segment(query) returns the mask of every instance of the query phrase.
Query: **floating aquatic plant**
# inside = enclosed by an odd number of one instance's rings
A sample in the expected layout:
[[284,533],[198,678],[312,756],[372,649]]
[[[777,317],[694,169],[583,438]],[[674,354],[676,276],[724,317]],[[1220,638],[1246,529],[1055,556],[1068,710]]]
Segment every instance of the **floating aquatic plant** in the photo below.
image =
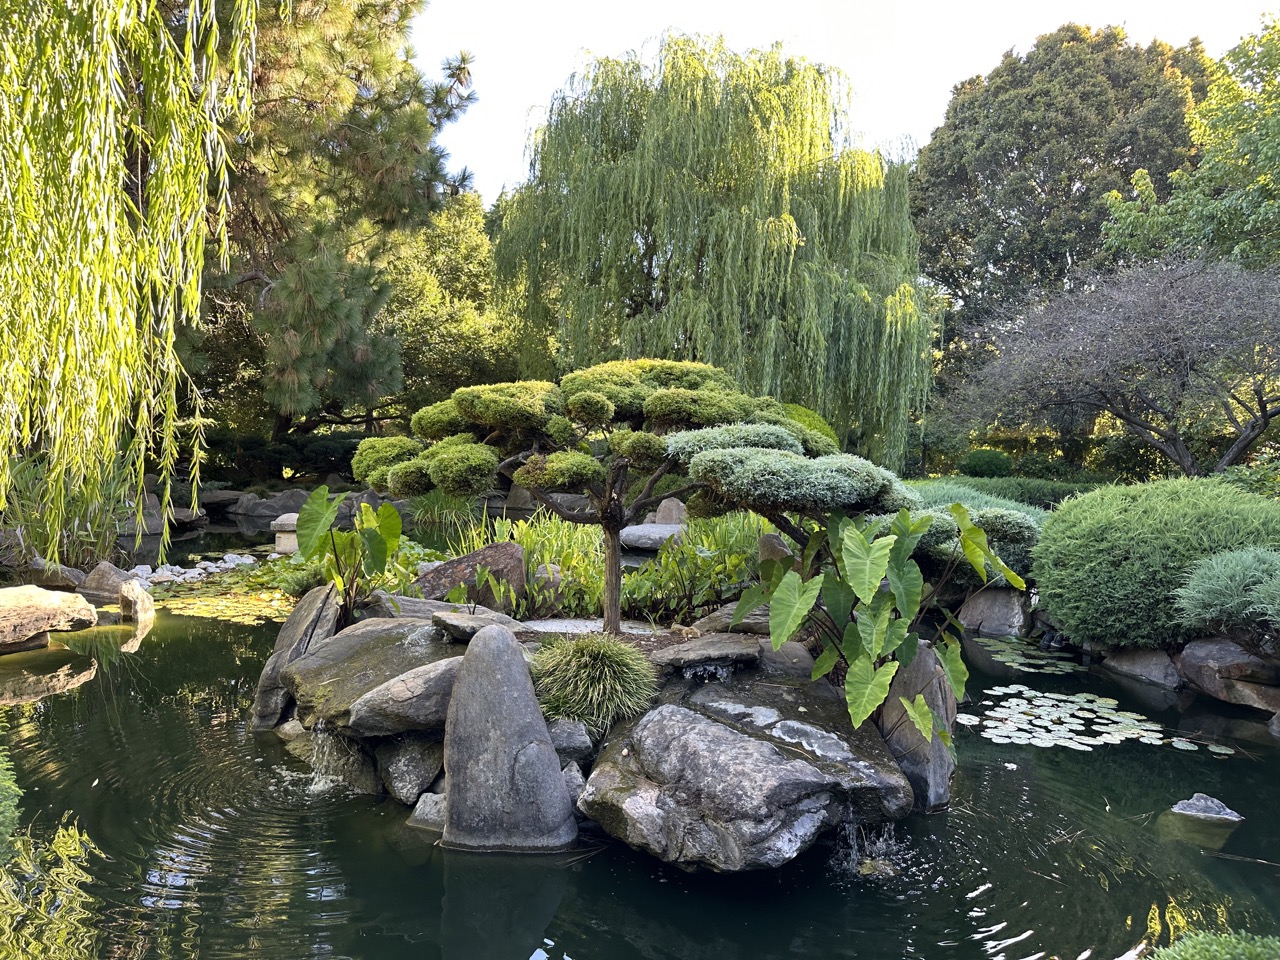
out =
[[989,638],[973,638],[975,642],[988,652],[994,660],[1016,671],[1052,675],[1065,675],[1078,672],[1085,672],[1086,668],[1074,660],[1070,653],[1042,650],[1033,642],[1017,637]]
[[[958,724],[976,728],[979,734],[994,743],[1028,745],[1044,748],[1059,747],[1090,752],[1095,746],[1133,741],[1155,746],[1167,744],[1184,751],[1199,750],[1197,743],[1183,737],[1166,737],[1164,726],[1138,713],[1122,710],[1115,699],[1092,693],[1068,694],[1036,691],[1019,684],[988,688],[979,706],[986,709],[980,714],[959,714],[956,719]],[[1236,753],[1231,747],[1210,743],[1208,750],[1216,756],[1228,756]]]

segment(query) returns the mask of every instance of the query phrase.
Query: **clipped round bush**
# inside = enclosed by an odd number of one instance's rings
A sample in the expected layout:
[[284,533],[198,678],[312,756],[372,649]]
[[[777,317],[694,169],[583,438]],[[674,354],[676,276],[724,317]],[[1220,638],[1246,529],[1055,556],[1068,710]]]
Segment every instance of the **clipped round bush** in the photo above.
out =
[[594,737],[602,736],[613,723],[639,715],[648,708],[657,692],[657,674],[645,654],[637,648],[606,634],[595,634],[569,639],[548,639],[535,655],[531,670],[543,712],[550,719],[564,719],[582,721]]
[[656,391],[644,401],[643,410],[646,420],[656,427],[716,426],[749,420],[760,406],[757,399],[741,393],[712,388],[693,390],[681,388],[670,388]]
[[383,465],[377,467],[370,471],[365,481],[368,485],[375,490],[382,492],[387,490],[391,465]]
[[1245,933],[1227,933],[1193,932],[1181,936],[1170,946],[1157,949],[1151,956],[1150,960],[1275,960],[1280,957],[1280,937],[1260,937]]
[[461,414],[453,400],[448,399],[418,410],[411,418],[410,425],[414,435],[428,441],[439,440],[448,436],[466,431],[470,425],[466,418]]
[[1196,562],[1219,552],[1251,546],[1280,547],[1280,503],[1234,489],[1213,480],[1177,479],[1124,487],[1105,487],[1066,502],[1046,519],[1034,557],[1034,571],[1042,604],[1051,620],[1075,642],[1172,649],[1196,637],[1198,630],[1178,621],[1175,594]]
[[781,426],[768,424],[737,424],[728,426],[682,431],[666,436],[666,452],[686,466],[696,454],[713,449],[744,448],[773,449],[785,451],[799,455],[805,452],[801,444],[792,432]]
[[561,394],[554,384],[543,381],[518,381],[505,383],[461,388],[455,391],[452,398],[458,413],[470,423],[512,432],[543,429],[551,416],[562,413]]
[[434,489],[435,485],[430,476],[430,460],[420,457],[392,466],[387,473],[386,485],[391,497],[404,498],[424,495]]
[[475,443],[458,443],[434,447],[429,463],[429,475],[432,482],[448,495],[460,497],[479,496],[493,487],[499,462],[498,452],[492,447]]
[[647,432],[624,430],[613,431],[609,438],[609,447],[614,454],[628,458],[636,469],[643,471],[655,470],[666,458],[668,449],[666,439]]
[[639,421],[644,414],[644,401],[657,390],[675,388],[694,391],[709,388],[736,390],[737,386],[729,375],[719,368],[701,363],[647,359],[605,362],[562,377],[561,388],[566,399],[585,391],[597,392],[615,404],[617,418]]
[[1181,623],[1206,635],[1227,634],[1256,650],[1259,642],[1280,624],[1280,610],[1268,601],[1271,596],[1280,597],[1280,550],[1256,547],[1218,553],[1199,561],[1190,570],[1183,584],[1175,591],[1177,615]]
[[1013,472],[1013,461],[1009,455],[1001,451],[988,448],[977,448],[969,452],[958,462],[957,469],[961,474],[973,477],[1004,477],[1011,476]]
[[588,484],[603,480],[605,472],[603,465],[589,454],[563,450],[547,456],[534,456],[513,474],[515,484],[528,487],[541,487],[546,489],[576,491]]
[[381,467],[390,467],[401,462],[412,459],[422,452],[422,444],[409,437],[370,437],[360,442],[351,463],[352,474],[358,482],[370,482],[370,473]]
[[615,405],[607,397],[595,391],[582,391],[569,398],[565,405],[566,412],[573,421],[592,427],[603,426],[615,417]]
[[809,430],[824,436],[834,444],[838,444],[838,435],[831,425],[819,414],[811,409],[795,403],[785,403],[782,408],[788,418]]

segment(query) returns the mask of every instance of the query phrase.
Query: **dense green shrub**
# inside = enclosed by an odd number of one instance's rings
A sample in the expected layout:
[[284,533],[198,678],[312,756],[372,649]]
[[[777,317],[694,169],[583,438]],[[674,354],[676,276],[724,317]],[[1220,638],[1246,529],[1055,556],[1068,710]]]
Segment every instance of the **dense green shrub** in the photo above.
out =
[[1033,564],[1041,601],[1051,620],[1075,642],[1146,647],[1175,647],[1197,635],[1197,630],[1177,621],[1174,595],[1195,563],[1215,553],[1250,546],[1280,546],[1280,503],[1236,490],[1217,481],[1180,479],[1130,486],[1105,487],[1062,504],[1045,522]]
[[683,431],[666,436],[666,452],[685,465],[697,454],[711,449],[752,448],[784,450],[797,455],[803,455],[805,449],[792,432],[779,425],[759,424],[737,424],[726,426]]
[[495,449],[484,444],[460,442],[436,445],[430,452],[429,475],[432,482],[446,493],[455,496],[478,496],[490,490],[499,462],[499,455]]
[[351,471],[356,480],[362,482],[370,482],[370,474],[378,468],[391,466],[412,459],[422,452],[422,444],[409,437],[370,437],[360,442],[351,463]]
[[1179,622],[1206,635],[1226,634],[1257,653],[1269,654],[1280,624],[1280,564],[1280,550],[1255,547],[1217,553],[1200,561],[1191,568],[1182,586],[1175,591],[1177,613]]
[[953,503],[962,503],[971,511],[983,509],[1002,509],[1018,511],[1042,524],[1048,515],[1047,511],[1013,499],[1009,499],[979,490],[977,484],[981,482],[967,477],[963,482],[955,479],[911,481],[907,484],[922,500],[926,507],[944,509]]
[[893,513],[902,508],[915,509],[921,506],[920,500],[891,472],[858,457],[840,454],[812,459],[784,451],[753,449],[713,449],[696,454],[690,462],[689,476],[708,485],[711,495],[725,501],[749,504],[766,512],[775,509],[829,512],[838,510],[850,513]]
[[823,435],[834,444],[838,444],[838,435],[831,425],[817,412],[801,405],[792,403],[783,403],[783,409],[786,416],[807,429]]
[[656,694],[657,682],[655,670],[644,653],[636,647],[605,634],[595,634],[571,639],[548,637],[534,658],[531,670],[543,712],[548,718],[583,721],[593,736],[601,736],[615,722],[636,716],[646,710]]
[[1221,480],[1242,490],[1275,499],[1280,499],[1280,448],[1270,448],[1257,453],[1248,464],[1229,467],[1218,476]]
[[668,448],[666,439],[651,433],[621,429],[611,433],[609,437],[609,447],[614,454],[628,458],[634,468],[641,471],[651,471],[657,469],[667,456]]
[[696,426],[715,426],[742,422],[750,419],[760,409],[760,401],[745,394],[709,388],[696,390],[673,388],[656,391],[645,400],[643,410],[645,418],[651,425],[662,428],[674,428]]
[[574,492],[580,490],[589,484],[598,482],[604,478],[605,468],[597,459],[588,454],[570,451],[562,451],[545,456],[538,455],[530,458],[527,463],[516,471],[513,476],[514,482],[522,486]]
[[1152,955],[1150,960],[1275,960],[1280,957],[1280,937],[1260,937],[1245,933],[1225,933],[1196,932],[1184,935],[1170,946],[1158,949]]
[[1101,484],[1097,482],[1066,482],[1023,477],[996,477],[990,478],[966,477],[958,482],[972,489],[993,496],[1044,509],[1051,509],[1070,497],[1097,489]]
[[393,465],[384,464],[370,470],[364,481],[368,486],[378,491],[386,492],[388,486],[390,469]]
[[1013,462],[1010,456],[1002,451],[989,448],[979,448],[970,451],[962,457],[958,464],[959,473],[972,477],[1007,477],[1013,474]]
[[566,401],[581,392],[597,392],[615,404],[617,418],[637,421],[643,416],[645,400],[657,390],[675,388],[693,391],[705,389],[736,390],[737,386],[723,370],[706,364],[664,360],[641,359],[606,362],[564,376],[560,384]]
[[414,435],[428,441],[440,440],[446,437],[466,431],[470,425],[468,420],[459,412],[456,404],[451,398],[420,409],[411,417],[410,426]]
[[519,381],[517,382],[459,388],[451,397],[458,413],[469,423],[512,432],[543,429],[551,416],[563,413],[563,403],[559,389],[554,384],[543,381]]
[[435,485],[430,476],[430,461],[419,457],[392,466],[387,470],[386,486],[391,496],[397,498],[404,498],[424,495],[432,490]]
[[322,585],[327,581],[321,563],[313,561],[299,564],[289,563],[282,567],[276,578],[280,590],[290,596],[296,598],[301,598],[314,588]]

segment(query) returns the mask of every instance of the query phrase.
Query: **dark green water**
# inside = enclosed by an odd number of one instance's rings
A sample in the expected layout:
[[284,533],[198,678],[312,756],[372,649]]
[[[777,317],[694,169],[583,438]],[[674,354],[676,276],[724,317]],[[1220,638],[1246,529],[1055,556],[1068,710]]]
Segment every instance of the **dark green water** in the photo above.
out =
[[[555,858],[477,857],[445,853],[402,825],[406,810],[392,803],[313,792],[309,773],[273,740],[247,734],[243,721],[274,630],[163,616],[137,654],[119,656],[74,690],[2,711],[22,797],[20,821],[37,845],[48,841],[69,814],[101,852],[60,878],[77,891],[75,929],[49,957],[366,958],[727,960],[796,957],[947,960],[958,958],[1118,957],[1154,929],[1228,925],[1268,933],[1280,928],[1280,868],[1251,861],[1280,862],[1280,757],[1272,748],[1249,744],[1227,759],[1131,743],[1087,752],[988,743],[966,729],[957,734],[962,765],[950,814],[909,820],[896,829],[896,878],[863,878],[849,869],[847,851],[827,844],[776,873],[731,877],[689,876],[616,846]],[[1215,795],[1248,818],[1222,852],[1250,860],[1217,858],[1158,835],[1154,814],[1199,790]],[[85,666],[83,658],[43,653],[2,667]],[[0,923],[0,958],[12,928],[41,931],[42,917],[34,914]],[[1067,676],[1040,683],[1064,691],[1099,682]]]

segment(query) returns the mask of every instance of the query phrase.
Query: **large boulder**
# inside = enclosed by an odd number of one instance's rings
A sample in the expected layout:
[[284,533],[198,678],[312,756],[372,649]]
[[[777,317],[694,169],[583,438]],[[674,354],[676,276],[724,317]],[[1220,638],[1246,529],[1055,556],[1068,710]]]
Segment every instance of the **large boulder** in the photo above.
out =
[[438,629],[428,621],[409,618],[378,618],[350,626],[318,645],[313,644],[307,653],[285,666],[282,675],[284,686],[296,700],[298,717],[309,728],[322,720],[327,728],[343,731],[349,730],[352,706],[366,694],[387,682],[416,668],[456,655],[456,649],[444,642]]
[[1169,654],[1161,650],[1135,649],[1124,649],[1111,654],[1101,664],[1102,670],[1121,677],[1169,690],[1177,690],[1184,683]]
[[984,589],[968,598],[957,613],[957,619],[969,630],[982,636],[994,637],[1007,636],[1020,636],[1025,634],[1030,621],[1028,600],[1025,593],[1009,587]]
[[260,676],[250,720],[250,729],[258,731],[270,730],[280,723],[293,700],[282,679],[283,668],[308,652],[312,645],[325,641],[337,631],[342,611],[340,596],[331,584],[314,588],[303,597],[281,628],[272,654],[268,659]]
[[503,614],[490,611],[486,613],[471,613],[463,612],[441,612],[433,614],[431,618],[433,623],[442,630],[451,641],[459,643],[468,643],[481,630],[490,626],[502,626],[509,630],[516,631],[525,629],[523,624]]
[[635,721],[615,726],[602,748],[578,807],[612,836],[683,868],[734,871],[780,866],[808,848],[823,831],[848,820],[876,823],[905,817],[912,809],[912,789],[872,724],[853,731],[843,701],[830,685],[763,669],[721,682],[687,686],[684,692]]
[[442,732],[445,728],[449,703],[462,658],[456,655],[414,668],[371,689],[351,705],[348,726],[354,733],[364,736],[384,736],[410,732]]
[[[507,613],[512,609],[512,601],[523,597],[526,590],[526,581],[524,551],[516,542],[507,541],[489,545],[477,551],[446,562],[430,570],[414,582],[425,600],[441,600],[458,586],[465,586],[471,599],[500,612]],[[496,579],[510,585],[511,595],[505,591],[497,598],[487,584],[477,586],[477,573],[480,568],[488,571]]]
[[86,628],[97,623],[97,613],[93,605],[80,595],[28,585],[0,589],[0,654],[15,652],[48,646],[48,631],[66,631]]
[[1193,641],[1183,649],[1178,660],[1179,671],[1191,687],[1204,694],[1223,701],[1275,713],[1280,711],[1280,665],[1255,657],[1233,642],[1225,639]]
[[923,695],[939,726],[950,736],[954,729],[957,706],[956,699],[934,650],[922,642],[910,663],[899,669],[892,680],[878,723],[890,751],[911,783],[916,811],[927,813],[940,811],[949,805],[951,780],[956,767],[955,759],[943,739],[935,732],[931,740],[926,740],[907,715],[900,699],[914,702],[917,695]]
[[54,589],[74,589],[84,582],[86,575],[83,571],[56,563],[52,563],[38,557],[31,561],[26,576],[33,585]]
[[576,842],[577,828],[573,809],[524,656],[513,634],[499,625],[478,632],[469,645],[455,683],[446,726],[445,756],[448,790],[443,844],[450,847],[491,851],[551,851],[567,849]]
[[273,520],[285,514],[299,512],[309,497],[308,492],[303,490],[287,490],[264,499],[250,493],[244,494],[233,504],[226,508],[227,513],[268,521]]
[[767,605],[756,609],[744,617],[739,624],[731,624],[737,604],[726,605],[694,622],[691,627],[704,635],[730,632],[735,633],[747,633],[766,637],[770,635],[769,618],[769,609]]
[[106,561],[102,561],[92,570],[75,591],[96,606],[119,604],[121,586],[132,578],[129,573]]
[[645,523],[625,527],[618,533],[622,546],[634,550],[656,552],[669,540],[679,543],[684,533],[684,524]]

